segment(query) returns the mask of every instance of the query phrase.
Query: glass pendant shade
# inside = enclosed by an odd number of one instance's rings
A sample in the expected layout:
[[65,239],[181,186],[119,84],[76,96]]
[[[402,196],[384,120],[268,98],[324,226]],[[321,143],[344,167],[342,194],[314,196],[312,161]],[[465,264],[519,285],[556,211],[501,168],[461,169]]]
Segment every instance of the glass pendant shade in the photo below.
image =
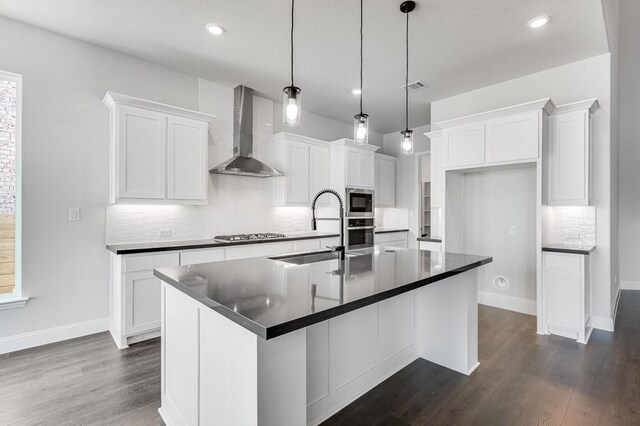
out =
[[408,130],[401,131],[401,147],[402,155],[413,155],[414,151],[413,130]]
[[295,127],[300,125],[301,107],[301,89],[294,86],[288,86],[283,89],[283,124],[290,127]]
[[367,114],[362,113],[354,116],[354,135],[353,140],[355,144],[368,144],[369,122],[369,118]]

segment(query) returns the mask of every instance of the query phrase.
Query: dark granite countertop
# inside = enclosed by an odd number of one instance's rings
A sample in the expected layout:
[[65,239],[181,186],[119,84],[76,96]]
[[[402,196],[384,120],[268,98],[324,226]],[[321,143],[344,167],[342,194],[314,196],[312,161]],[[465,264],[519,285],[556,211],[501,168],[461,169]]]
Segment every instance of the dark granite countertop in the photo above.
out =
[[551,252],[567,253],[572,254],[588,255],[592,253],[595,249],[595,245],[569,244],[571,243],[554,243],[542,246],[542,251]]
[[410,230],[406,228],[385,228],[379,227],[381,228],[375,228],[375,233],[378,234],[388,233],[401,232],[407,232]]
[[115,254],[120,255],[146,253],[168,251],[222,247],[239,245],[271,243],[322,238],[330,238],[340,236],[336,233],[306,232],[304,233],[293,233],[284,238],[279,238],[260,240],[254,240],[227,242],[218,241],[211,239],[176,241],[148,242],[138,243],[107,244],[106,248]]
[[442,241],[442,239],[441,238],[433,237],[418,237],[417,240],[420,241],[430,242],[441,243]]
[[[375,246],[371,249],[359,250],[355,256],[349,255],[346,260],[340,262],[334,252],[331,259],[303,264],[295,264],[263,257],[166,268],[154,270],[155,276],[261,337],[267,339],[282,335],[453,276],[491,262],[491,257]],[[318,251],[313,254],[324,253],[328,251]]]

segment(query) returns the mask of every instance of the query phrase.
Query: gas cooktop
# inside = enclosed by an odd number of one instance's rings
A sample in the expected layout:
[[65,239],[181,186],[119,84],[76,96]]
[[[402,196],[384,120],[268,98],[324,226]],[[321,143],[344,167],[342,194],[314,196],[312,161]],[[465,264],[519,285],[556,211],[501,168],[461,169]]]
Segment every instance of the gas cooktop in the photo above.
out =
[[284,238],[287,236],[283,234],[273,233],[253,233],[251,234],[244,234],[226,235],[214,236],[213,240],[226,241],[224,242],[237,241],[260,240]]

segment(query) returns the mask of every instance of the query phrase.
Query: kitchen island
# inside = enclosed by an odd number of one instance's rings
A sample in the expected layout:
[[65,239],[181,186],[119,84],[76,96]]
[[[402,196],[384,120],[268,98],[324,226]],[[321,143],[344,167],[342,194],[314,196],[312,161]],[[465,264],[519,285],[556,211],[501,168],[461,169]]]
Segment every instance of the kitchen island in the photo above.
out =
[[153,272],[162,282],[162,400],[160,412],[166,425],[224,424],[297,425],[318,424],[385,379],[419,357],[469,375],[477,366],[477,268],[492,261],[490,257],[375,246],[371,249],[348,253],[345,261],[328,251],[268,258],[264,257],[160,269]]

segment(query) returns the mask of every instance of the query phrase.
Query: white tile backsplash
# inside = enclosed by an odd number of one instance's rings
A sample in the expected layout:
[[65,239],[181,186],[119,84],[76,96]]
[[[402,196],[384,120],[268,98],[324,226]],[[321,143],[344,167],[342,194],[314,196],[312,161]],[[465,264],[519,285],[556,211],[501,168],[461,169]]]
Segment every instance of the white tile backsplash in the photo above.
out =
[[545,227],[546,233],[543,243],[570,243],[590,245],[596,245],[596,240],[595,236],[596,224],[595,207],[591,206],[559,206],[555,207],[545,207],[544,216],[544,220],[548,222]]

